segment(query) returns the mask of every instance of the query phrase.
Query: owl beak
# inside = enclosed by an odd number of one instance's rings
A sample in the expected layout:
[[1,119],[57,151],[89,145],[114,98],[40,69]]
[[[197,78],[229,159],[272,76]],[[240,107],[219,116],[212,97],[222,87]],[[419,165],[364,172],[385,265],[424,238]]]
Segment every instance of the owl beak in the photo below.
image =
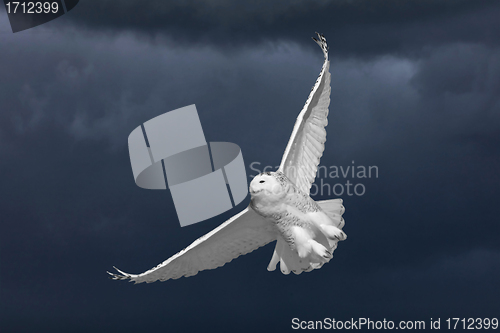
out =
[[250,190],[250,192],[251,194],[255,194],[261,192],[263,189],[258,190],[254,189],[251,185]]
[[249,191],[251,194],[255,194],[260,192],[264,189],[260,188],[262,189],[256,189],[256,185],[255,187],[256,184],[252,184],[251,182],[249,189]]

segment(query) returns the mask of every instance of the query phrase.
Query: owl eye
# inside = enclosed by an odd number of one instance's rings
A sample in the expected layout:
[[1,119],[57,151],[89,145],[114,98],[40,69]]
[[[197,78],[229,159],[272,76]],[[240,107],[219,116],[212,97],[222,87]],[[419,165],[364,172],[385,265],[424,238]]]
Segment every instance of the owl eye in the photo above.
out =
[[266,181],[262,180],[260,181],[258,182],[260,183],[264,183]]

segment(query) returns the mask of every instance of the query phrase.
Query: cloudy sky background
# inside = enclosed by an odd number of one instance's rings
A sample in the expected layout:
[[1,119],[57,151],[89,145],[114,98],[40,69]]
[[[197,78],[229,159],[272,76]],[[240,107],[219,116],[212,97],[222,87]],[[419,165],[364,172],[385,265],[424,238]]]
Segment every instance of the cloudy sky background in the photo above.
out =
[[[496,1],[384,1],[362,0],[265,2],[201,1],[81,1],[71,12],[50,23],[13,35],[4,8],[0,6],[0,323],[3,332],[93,332],[162,330],[171,332],[216,329],[220,332],[278,330],[291,330],[291,319],[312,320],[369,317],[373,320],[426,320],[453,317],[499,317],[500,273],[499,213],[500,183],[500,6]],[[135,285],[108,279],[105,272],[115,266],[135,274],[155,266],[225,220],[244,205],[208,221],[180,229],[170,192],[142,190],[134,184],[127,148],[127,135],[139,124],[165,112],[195,103],[208,141],[230,141],[241,147],[249,175],[255,174],[249,164],[278,165],[297,116],[322,66],[322,52],[311,39],[315,31],[325,33],[330,47],[332,90],[327,142],[321,166],[378,166],[379,178],[322,179],[323,183],[363,183],[367,192],[361,196],[343,194],[348,239],[339,245],[330,264],[312,273],[286,276],[265,270],[275,245],[268,245],[221,268],[162,283]],[[317,200],[332,196],[316,195]]]

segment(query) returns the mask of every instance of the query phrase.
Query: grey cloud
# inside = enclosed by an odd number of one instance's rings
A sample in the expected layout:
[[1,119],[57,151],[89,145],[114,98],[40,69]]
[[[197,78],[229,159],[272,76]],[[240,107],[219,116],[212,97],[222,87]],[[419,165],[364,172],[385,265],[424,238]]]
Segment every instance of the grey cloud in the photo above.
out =
[[[193,103],[211,104],[208,110],[199,107],[201,112],[210,112],[215,116],[221,112],[229,112],[228,108],[244,113],[251,117],[266,113],[264,106],[249,108],[242,97],[245,91],[257,88],[269,97],[270,85],[284,77],[298,77],[307,69],[311,74],[311,79],[304,87],[311,85],[321,62],[320,56],[313,56],[292,44],[265,45],[258,49],[244,49],[230,55],[211,47],[174,47],[169,40],[157,45],[152,45],[126,34],[115,38],[103,37],[97,39],[81,34],[76,40],[72,34],[66,35],[54,32],[49,32],[41,40],[37,34],[25,34],[24,38],[4,37],[8,44],[8,52],[2,55],[3,70],[9,81],[9,88],[1,94],[4,121],[1,126],[6,133],[22,135],[26,131],[45,126],[59,126],[77,139],[106,140],[114,146],[126,144],[124,139],[136,125],[164,112]],[[19,52],[30,48],[34,53],[43,48],[48,55],[30,59],[27,52]],[[286,92],[277,92],[276,102],[286,101]],[[297,67],[294,73],[285,74],[292,63]],[[58,41],[47,45],[48,36]],[[282,62],[282,55],[287,55],[288,59]],[[269,69],[274,69],[273,75],[267,73]],[[307,94],[307,87],[302,95],[304,99]],[[267,131],[272,132],[271,123]],[[255,99],[248,94],[245,98]],[[294,113],[301,109],[298,105]],[[225,122],[221,117],[217,122]]]
[[[74,44],[67,35],[51,34],[61,39],[61,44],[54,44],[51,58],[35,60],[35,64],[46,63],[45,70],[18,72],[18,76],[11,74],[11,93],[4,96],[5,105],[13,104],[2,127],[5,133],[11,133],[11,143],[27,132],[42,133],[50,129],[64,132],[78,142],[105,142],[109,147],[123,151],[128,133],[140,123],[166,111],[193,103],[197,103],[208,140],[233,141],[241,145],[246,162],[259,161],[265,165],[278,163],[295,119],[321,66],[321,56],[314,53],[315,44],[306,50],[294,44],[284,43],[226,53],[212,47],[173,47],[168,39],[153,45],[128,34],[112,38],[107,36],[96,39],[88,35],[81,35]],[[445,154],[458,165],[470,158],[456,137],[483,147],[483,141],[496,138],[482,129],[489,128],[493,131],[499,126],[484,114],[496,115],[493,109],[480,116],[473,103],[463,103],[463,93],[447,94],[448,86],[456,90],[456,78],[472,72],[483,85],[471,98],[479,103],[496,98],[496,82],[491,70],[478,71],[474,68],[495,68],[496,51],[484,46],[461,46],[452,45],[429,50],[421,59],[389,56],[367,59],[334,57],[332,61],[333,89],[328,139],[322,165],[350,165],[351,160],[370,165],[379,165],[381,174],[392,177],[394,181],[418,188],[426,169],[427,185],[446,174],[450,181],[464,175],[439,158]],[[484,173],[484,180],[493,173],[483,162],[488,155],[478,153],[474,162],[467,163],[474,171]],[[43,42],[27,36],[25,41],[10,42],[11,55],[28,45],[35,51]],[[397,190],[397,184],[387,187],[387,180],[381,180],[369,187],[370,193],[384,192],[388,195]],[[449,186],[434,191],[448,197]],[[391,209],[389,201],[381,203],[381,209]],[[267,144],[267,149],[262,150],[255,140]],[[451,107],[441,109],[444,98]],[[13,62],[8,53],[3,64]],[[390,223],[398,224],[398,218]]]
[[[417,265],[403,265],[391,269],[376,267],[371,271],[364,271],[363,276],[358,282],[360,288],[359,293],[367,296],[365,300],[369,307],[390,309],[390,317],[409,317],[408,313],[413,312],[412,320],[425,320],[428,326],[430,317],[441,318],[442,330],[447,316],[457,316],[471,313],[495,315],[491,307],[498,295],[495,285],[500,274],[499,255],[498,251],[487,251],[480,248],[455,254],[439,255]],[[421,310],[419,300],[427,299],[425,310]],[[474,299],[476,310],[471,309],[469,304]],[[389,317],[389,314],[380,313],[381,316]],[[351,311],[356,311],[354,307]]]
[[[263,330],[254,319],[264,317],[272,329],[281,330],[294,313],[313,319],[334,315],[346,319],[363,314],[426,317],[449,307],[470,316],[481,302],[483,314],[493,311],[497,293],[491,291],[491,281],[498,278],[498,208],[499,186],[499,59],[496,26],[498,9],[489,2],[418,2],[397,6],[391,2],[347,2],[309,11],[299,2],[289,5],[302,11],[268,7],[268,14],[252,20],[262,25],[245,24],[244,14],[215,23],[232,4],[211,3],[212,12],[194,14],[181,4],[128,2],[112,13],[110,2],[91,3],[82,1],[70,14],[43,26],[19,34],[1,33],[0,146],[0,184],[2,290],[1,317],[7,328],[25,327],[25,331],[71,331],[82,322],[81,330],[185,328],[182,322],[193,322],[189,328],[200,329],[187,315],[194,308],[204,326],[231,330],[242,321],[249,323],[241,331]],[[136,272],[150,268],[222,222],[223,218],[179,230],[170,194],[139,189],[134,184],[125,140],[135,126],[163,112],[196,103],[207,140],[237,142],[247,163],[278,164],[292,127],[322,64],[322,56],[310,37],[315,29],[325,33],[331,44],[332,98],[323,165],[378,165],[380,178],[355,180],[366,184],[366,194],[360,197],[344,195],[347,241],[340,245],[333,261],[316,273],[285,277],[265,271],[273,247],[258,250],[221,268],[167,284],[136,286],[109,282],[103,273],[113,265]],[[323,286],[322,299],[311,305],[311,294],[316,295],[318,286]],[[261,15],[258,6],[249,5],[249,17]],[[185,11],[168,13],[167,6],[181,6]],[[261,311],[263,303],[280,311]],[[143,308],[131,310],[130,304],[145,304]],[[342,306],[332,306],[332,300],[342,300]],[[0,31],[6,29],[6,21],[0,21]],[[195,14],[197,21],[186,21]],[[326,179],[330,183],[346,180]],[[219,320],[218,313],[229,314]]]
[[[404,1],[375,1],[366,0],[344,1],[234,2],[228,1],[202,1],[195,0],[178,2],[104,1],[92,3],[82,3],[66,18],[53,25],[62,25],[73,21],[79,28],[112,33],[124,30],[140,32],[144,38],[153,40],[159,35],[170,36],[178,45],[211,44],[222,48],[233,49],[245,45],[257,45],[267,41],[281,39],[305,45],[307,39],[315,30],[324,33],[335,45],[331,52],[353,55],[367,55],[404,52],[409,54],[418,51],[427,44],[439,45],[452,42],[469,42],[478,39],[486,43],[497,44],[499,27],[496,18],[500,9],[495,1]],[[125,13],[134,12],[132,18]]]

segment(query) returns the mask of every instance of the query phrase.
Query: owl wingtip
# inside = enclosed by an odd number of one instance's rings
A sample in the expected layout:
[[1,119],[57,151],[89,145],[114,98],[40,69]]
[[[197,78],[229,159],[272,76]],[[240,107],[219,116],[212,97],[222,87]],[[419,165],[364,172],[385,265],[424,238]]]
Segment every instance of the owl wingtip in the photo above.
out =
[[318,38],[312,37],[312,38],[322,49],[326,60],[327,58],[328,60],[328,45],[326,39],[323,34],[316,32],[316,34]]

